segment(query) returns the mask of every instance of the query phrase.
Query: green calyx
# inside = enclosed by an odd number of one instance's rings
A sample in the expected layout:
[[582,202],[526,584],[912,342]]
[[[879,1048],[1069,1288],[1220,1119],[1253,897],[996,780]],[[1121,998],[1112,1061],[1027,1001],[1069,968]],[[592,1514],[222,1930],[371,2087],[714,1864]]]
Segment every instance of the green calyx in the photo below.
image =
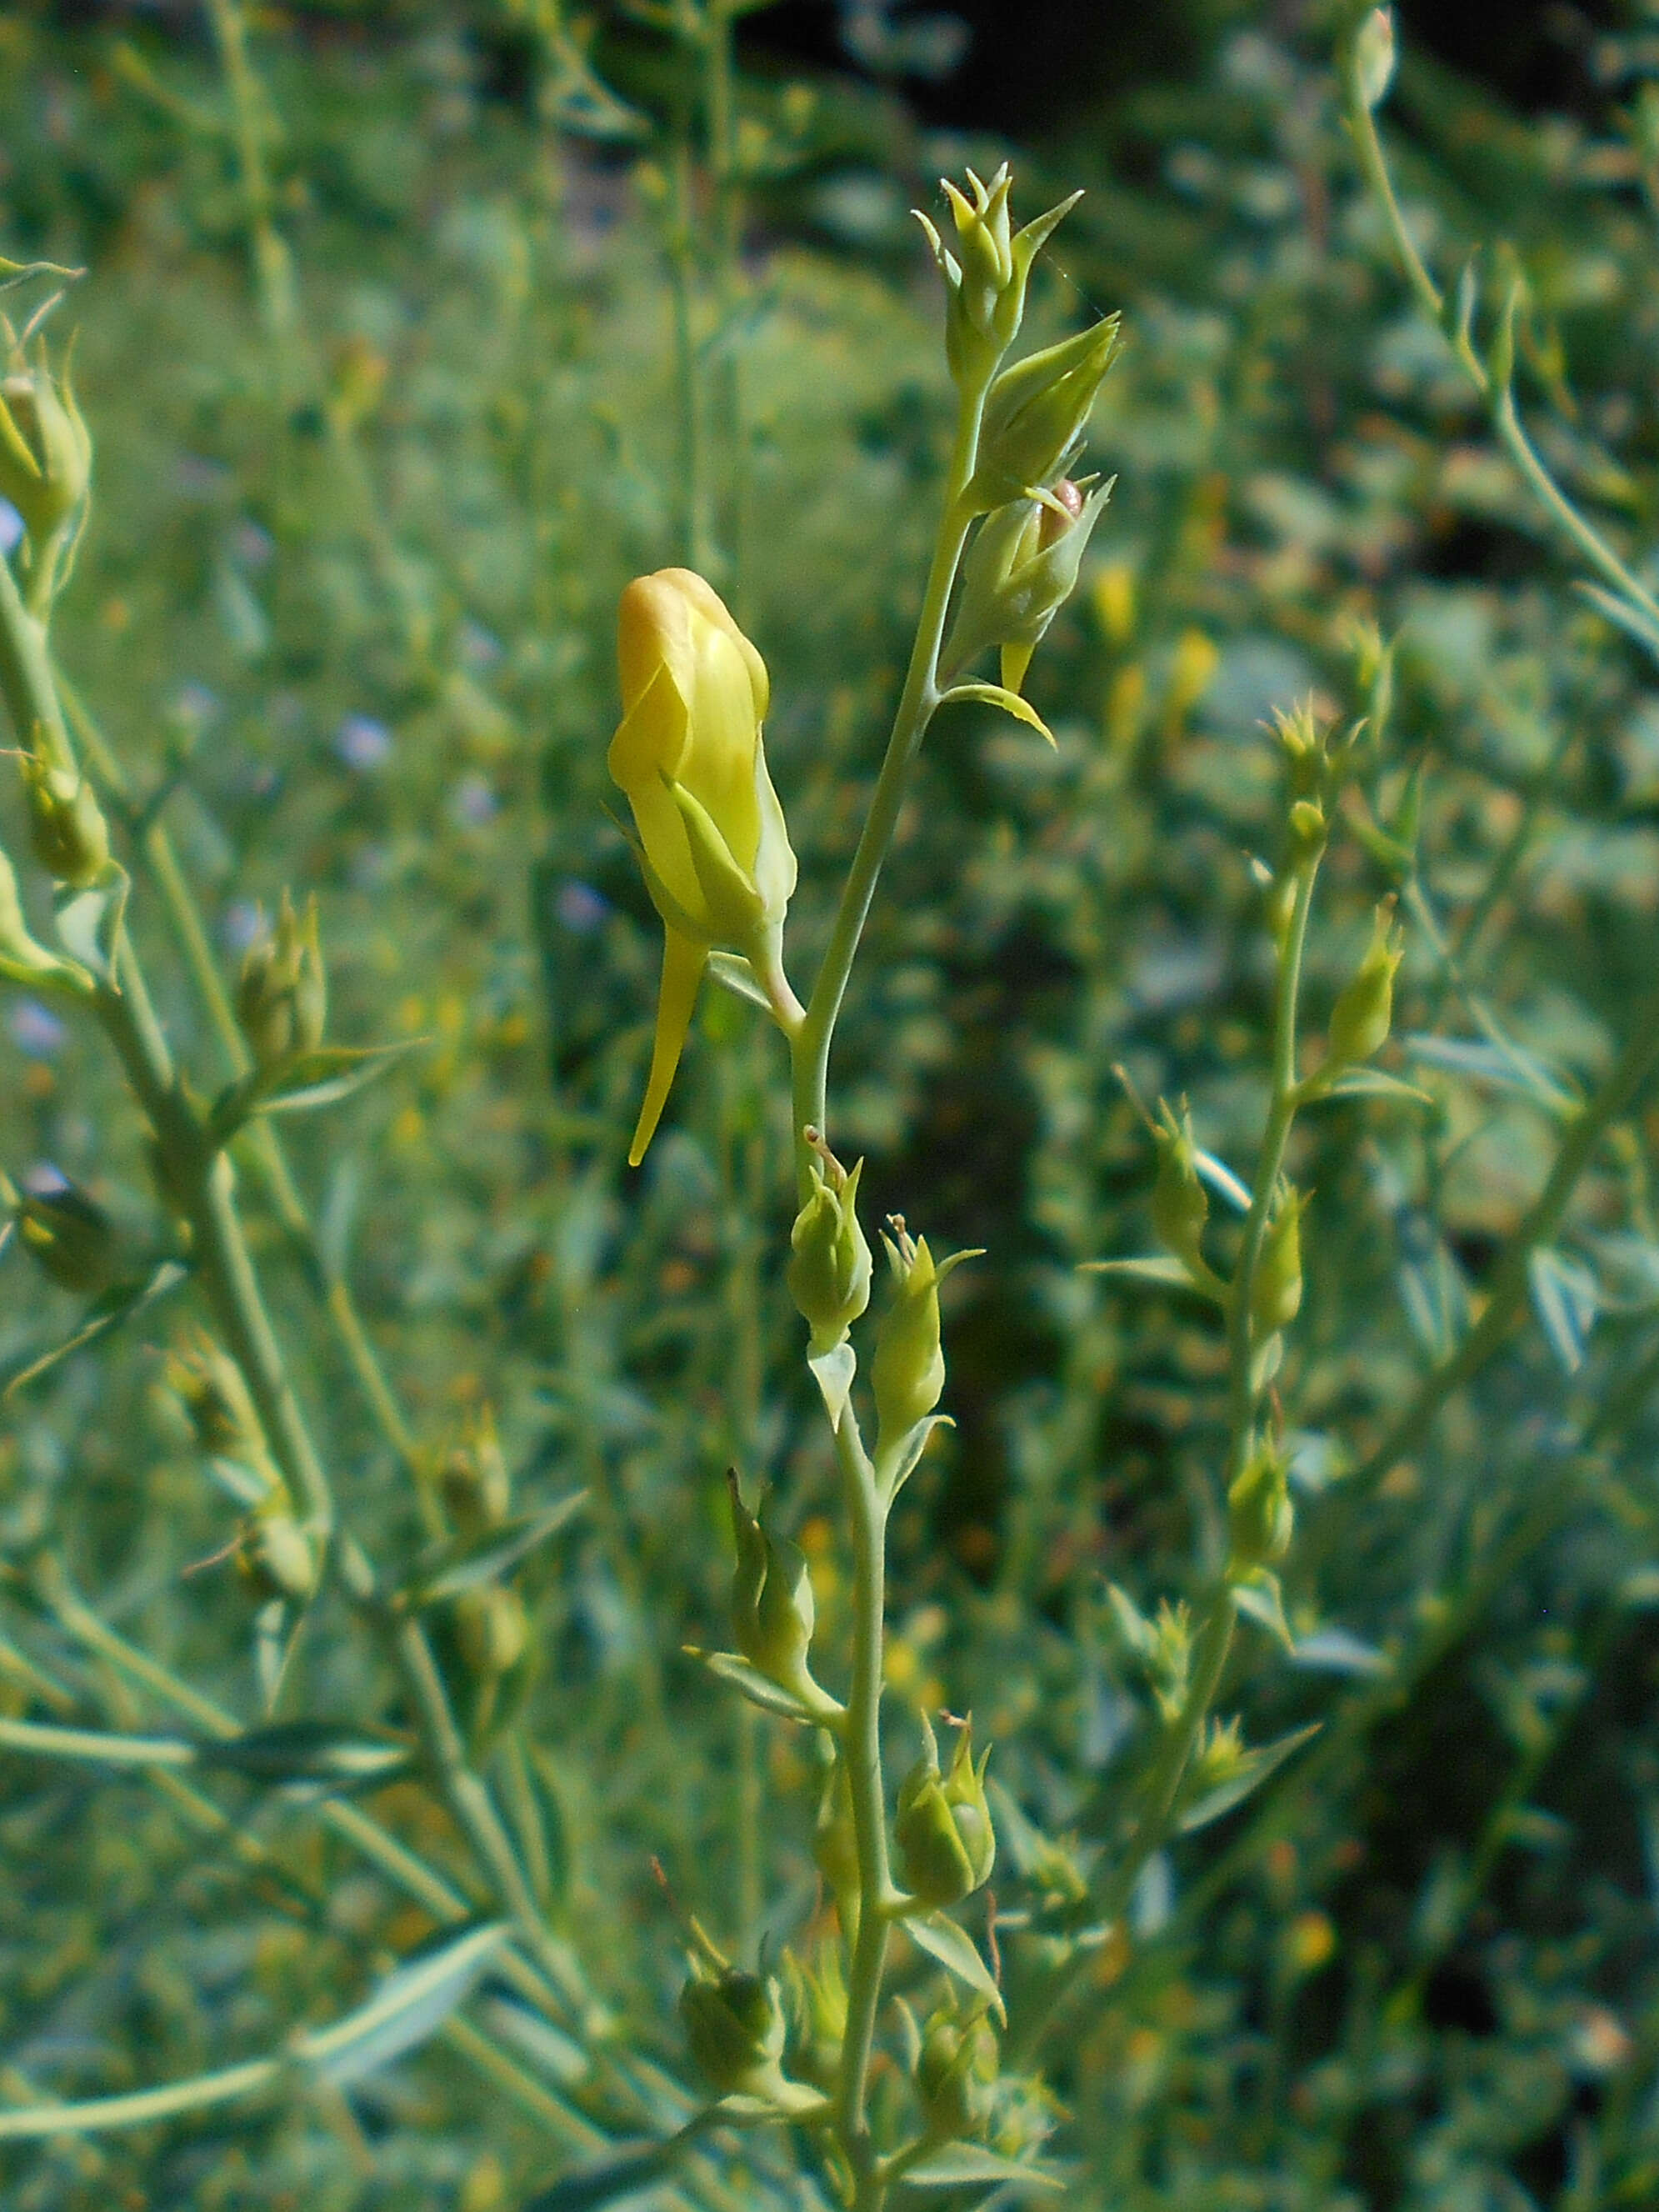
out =
[[740,1655],[771,1681],[816,1701],[819,1695],[806,1663],[815,1622],[815,1605],[805,1559],[795,1545],[775,1539],[759,1517],[744,1506],[735,1472],[729,1472],[727,1479],[737,1557],[731,1592],[731,1615],[734,1642]]
[[862,1315],[869,1303],[872,1268],[872,1252],[858,1218],[856,1207],[862,1160],[848,1172],[820,1143],[811,1163],[811,1191],[791,1231],[791,1255],[786,1278],[790,1294],[811,1331],[810,1356],[820,1357],[843,1341],[852,1323]]
[[1001,371],[991,386],[985,404],[977,466],[965,496],[981,513],[1028,496],[1060,474],[1080,445],[1099,389],[1119,345],[1120,319],[1115,314]]
[[915,2086],[930,2136],[943,2141],[975,2137],[981,2133],[989,2118],[1000,2064],[999,2041],[982,2008],[963,2017],[952,2008],[940,2008],[927,2021],[915,2068]]
[[276,1070],[321,1044],[325,1025],[326,986],[315,897],[308,899],[303,917],[296,916],[289,895],[283,891],[276,927],[258,938],[246,954],[237,995],[237,1015],[259,1069]]
[[1403,957],[1404,934],[1393,922],[1395,900],[1389,898],[1376,907],[1372,939],[1357,971],[1337,999],[1329,1024],[1328,1066],[1334,1070],[1368,1060],[1385,1044],[1392,1024],[1394,980]]
[[29,816],[31,838],[36,858],[54,880],[76,890],[85,890],[101,879],[111,860],[108,826],[92,789],[82,775],[50,764],[35,756],[24,755],[21,761]]
[[936,225],[920,210],[916,212],[947,289],[946,351],[951,374],[960,387],[983,383],[1017,335],[1023,319],[1029,276],[1036,255],[1082,194],[1076,192],[1014,234],[1009,202],[1012,174],[1004,162],[986,184],[971,170],[966,171],[967,193],[948,179],[940,180],[953,217],[954,236],[948,246]]
[[936,1907],[957,1904],[983,1885],[993,1869],[995,1856],[994,1830],[983,1786],[989,1748],[975,1767],[972,1753],[970,1719],[963,1723],[949,1771],[941,1771],[934,1733],[924,1717],[924,1751],[900,1789],[894,1830],[909,1889],[927,1905]]
[[776,1981],[732,1966],[712,1970],[699,1961],[681,1992],[679,2009],[690,2055],[701,2072],[719,2093],[768,2095],[775,2080],[781,2080],[780,2064],[787,2027]]
[[0,380],[0,494],[9,500],[22,520],[33,546],[40,547],[71,519],[88,496],[92,462],[92,441],[77,404],[67,372],[53,375],[42,342],[32,362],[15,346],[11,368]]
[[1309,1195],[1291,1189],[1281,1200],[1267,1228],[1252,1285],[1250,1313],[1254,1335],[1259,1342],[1290,1324],[1299,1310],[1303,1292],[1300,1224]]
[[113,1275],[118,1249],[117,1233],[106,1213],[76,1186],[66,1182],[52,1190],[25,1193],[18,1202],[14,1218],[20,1243],[55,1285],[80,1296],[94,1296],[107,1287]]
[[954,672],[991,647],[1001,649],[1004,686],[1018,692],[1033,652],[1076,587],[1082,556],[1113,487],[1109,481],[1087,491],[1064,477],[1042,496],[1012,501],[985,516],[963,563],[962,590],[944,663]]
[[1283,1450],[1263,1443],[1254,1450],[1228,1490],[1229,1523],[1231,1563],[1235,1570],[1247,1571],[1281,1559],[1289,1547],[1293,1528],[1293,1509],[1288,1494],[1288,1462]]
[[964,1250],[936,1267],[925,1239],[911,1239],[901,1216],[893,1216],[884,1241],[896,1285],[894,1298],[880,1325],[872,1370],[872,1382],[878,1420],[878,1455],[880,1459],[935,1408],[943,1392],[945,1371],[941,1343],[939,1285],[957,1264],[979,1254]]

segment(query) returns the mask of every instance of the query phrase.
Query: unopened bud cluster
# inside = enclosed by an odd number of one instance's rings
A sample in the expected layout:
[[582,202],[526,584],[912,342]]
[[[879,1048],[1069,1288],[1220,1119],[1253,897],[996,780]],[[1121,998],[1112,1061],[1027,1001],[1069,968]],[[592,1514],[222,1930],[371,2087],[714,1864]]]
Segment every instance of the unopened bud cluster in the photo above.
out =
[[259,1071],[272,1073],[320,1045],[325,1028],[326,987],[315,898],[308,899],[303,917],[296,915],[289,893],[283,892],[275,927],[266,931],[247,949],[237,994],[237,1015]]
[[100,880],[111,861],[108,827],[93,791],[82,775],[26,754],[21,762],[28,811],[31,839],[36,859],[56,882],[78,890],[87,889]]
[[941,1771],[936,1738],[924,1717],[924,1750],[900,1789],[894,1830],[908,1889],[930,1907],[956,1905],[985,1883],[995,1862],[995,1837],[984,1787],[988,1748],[976,1766],[973,1759],[970,1722],[962,1723],[949,1770]]
[[963,666],[984,649],[999,648],[1004,687],[1018,692],[1033,654],[1055,616],[1073,594],[1092,530],[1111,493],[1110,482],[1088,490],[1063,477],[1042,495],[1011,501],[986,515],[963,564],[961,594],[945,659],[951,667]]
[[847,1172],[821,1143],[815,1149],[810,1167],[811,1190],[793,1227],[787,1282],[793,1298],[811,1331],[810,1353],[816,1358],[840,1345],[869,1303],[872,1267],[871,1251],[856,1213],[862,1161]]
[[0,494],[17,510],[33,547],[42,548],[76,514],[86,498],[90,479],[93,446],[67,374],[51,371],[43,343],[32,361],[15,348],[11,365],[0,381]]
[[935,1264],[925,1238],[911,1239],[902,1217],[893,1216],[884,1241],[896,1285],[895,1296],[880,1325],[872,1377],[878,1414],[878,1458],[883,1457],[935,1408],[944,1390],[945,1368],[941,1341],[939,1285],[957,1264],[978,1254],[966,1251],[954,1254],[941,1265]]

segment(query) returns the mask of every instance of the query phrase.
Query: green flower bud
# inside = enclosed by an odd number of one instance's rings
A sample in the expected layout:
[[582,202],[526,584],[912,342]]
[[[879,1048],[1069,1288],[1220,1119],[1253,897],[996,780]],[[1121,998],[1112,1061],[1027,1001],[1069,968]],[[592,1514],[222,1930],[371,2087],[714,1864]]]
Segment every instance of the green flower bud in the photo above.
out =
[[1042,350],[1000,373],[991,386],[984,411],[977,467],[968,495],[982,512],[1024,497],[1060,473],[1080,444],[1097,392],[1118,347],[1120,319],[1115,315],[1055,345]]
[[1403,933],[1393,926],[1394,900],[1389,897],[1376,907],[1372,939],[1357,972],[1338,998],[1329,1024],[1328,1066],[1333,1069],[1369,1060],[1387,1041],[1392,1021],[1394,979],[1403,956]]
[[62,1288],[82,1296],[95,1296],[107,1287],[113,1273],[118,1251],[117,1234],[107,1215],[80,1189],[64,1179],[49,1188],[24,1192],[14,1214],[19,1241],[52,1281]]
[[994,1833],[983,1784],[989,1749],[975,1768],[972,1755],[970,1720],[963,1723],[950,1770],[942,1776],[933,1731],[924,1717],[924,1752],[900,1788],[894,1829],[909,1889],[927,1905],[938,1907],[958,1903],[985,1883],[996,1857]]
[[82,775],[50,765],[35,756],[23,755],[21,764],[27,792],[33,848],[40,864],[55,880],[78,890],[88,888],[102,876],[111,859],[108,827],[92,789]]
[[196,1331],[182,1346],[168,1354],[166,1370],[167,1382],[180,1402],[191,1423],[199,1448],[206,1454],[260,1468],[269,1467],[269,1455],[262,1426],[240,1370],[204,1331]]
[[523,1656],[529,1639],[529,1622],[523,1602],[514,1589],[501,1584],[484,1584],[464,1591],[455,1601],[455,1626],[457,1644],[467,1669],[479,1681],[495,1681],[509,1672]]
[[1158,1167],[1152,1200],[1152,1215],[1156,1233],[1170,1252],[1189,1266],[1208,1271],[1201,1257],[1200,1241],[1210,1208],[1207,1194],[1195,1168],[1196,1152],[1188,1111],[1184,1100],[1179,1121],[1165,1101],[1159,1101],[1160,1123],[1152,1129],[1158,1154]]
[[0,381],[0,493],[17,509],[33,545],[41,547],[75,513],[88,495],[92,457],[91,441],[66,372],[54,378],[42,343],[32,367],[20,349],[15,349],[11,368]]
[[1253,1331],[1258,1342],[1287,1326],[1298,1312],[1304,1291],[1300,1243],[1300,1222],[1308,1196],[1291,1190],[1281,1202],[1267,1231],[1252,1288],[1251,1318]]
[[312,1596],[318,1583],[319,1562],[313,1540],[287,1509],[285,1492],[278,1492],[269,1511],[263,1511],[246,1525],[236,1559],[240,1573],[262,1600],[281,1599],[303,1604]]
[[781,1686],[800,1692],[812,1686],[806,1662],[815,1621],[814,1601],[805,1559],[795,1545],[775,1540],[758,1518],[744,1507],[735,1472],[727,1477],[738,1558],[732,1586],[731,1604],[733,1636],[738,1651],[757,1670]]
[[787,1280],[791,1295],[811,1331],[810,1352],[815,1358],[837,1346],[869,1304],[872,1255],[855,1212],[862,1160],[848,1174],[821,1144],[811,1164],[812,1191],[793,1226]]
[[245,956],[237,1001],[238,1017],[258,1066],[264,1073],[280,1068],[295,1057],[315,1049],[321,1043],[325,1023],[326,988],[315,896],[308,899],[303,920],[297,918],[287,890],[283,891],[276,928],[264,933]]
[[1263,1443],[1254,1450],[1228,1490],[1229,1522],[1232,1562],[1237,1568],[1246,1570],[1272,1563],[1284,1556],[1292,1534],[1293,1512],[1287,1486],[1288,1462],[1283,1451]]
[[1327,840],[1328,826],[1323,809],[1315,799],[1298,799],[1293,804],[1290,811],[1289,823],[1292,848],[1298,854],[1310,854],[1322,848]]
[[915,2072],[915,2088],[930,2136],[944,2142],[980,2135],[990,2114],[992,2089],[999,2074],[1000,2051],[996,2036],[982,2011],[961,2020],[953,2009],[940,2009],[929,2017]]
[[1080,562],[1096,522],[1111,493],[1111,482],[1088,493],[1063,477],[1047,498],[1014,501],[990,513],[981,524],[963,564],[962,592],[945,659],[947,667],[958,668],[990,647],[1000,647],[1004,686],[1018,692],[1036,648],[1055,615],[1075,590]]
[[949,180],[941,180],[955,221],[954,250],[948,249],[928,216],[917,212],[947,288],[946,354],[952,376],[960,386],[975,384],[989,375],[1018,333],[1022,319],[1030,272],[1036,254],[1081,195],[1075,193],[1012,235],[1009,204],[1010,175],[1004,163],[987,185],[970,170],[966,173],[972,199]]
[[719,2094],[769,2094],[778,2074],[787,2029],[776,1982],[732,1966],[713,1973],[696,1970],[681,1991],[679,2008],[690,2055],[702,2074]]
[[1396,57],[1392,10],[1384,7],[1375,8],[1362,20],[1353,38],[1352,56],[1353,84],[1364,109],[1374,112],[1386,98],[1395,74]]
[[925,1239],[911,1240],[902,1217],[894,1216],[884,1241],[896,1284],[896,1295],[880,1326],[872,1369],[872,1383],[878,1419],[878,1457],[891,1447],[934,1409],[943,1391],[945,1370],[942,1351],[938,1286],[953,1267],[978,1253],[961,1252],[936,1267]]
[[506,1522],[511,1510],[511,1480],[497,1437],[492,1413],[486,1405],[473,1418],[463,1443],[447,1455],[439,1478],[441,1498],[453,1528],[464,1537],[473,1537]]

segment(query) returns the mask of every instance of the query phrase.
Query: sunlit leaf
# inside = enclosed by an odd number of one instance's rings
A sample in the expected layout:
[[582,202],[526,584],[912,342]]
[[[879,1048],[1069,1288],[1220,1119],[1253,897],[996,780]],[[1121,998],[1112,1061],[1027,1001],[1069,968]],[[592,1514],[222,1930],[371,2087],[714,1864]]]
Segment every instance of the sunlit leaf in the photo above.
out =
[[295,2036],[289,2046],[295,2057],[314,2067],[337,2085],[357,2081],[424,2041],[464,2002],[509,1932],[506,1923],[493,1923],[449,1939],[428,1954],[397,1969],[364,2005],[330,2027]]
[[587,1492],[577,1490],[538,1514],[519,1517],[454,1547],[441,1565],[421,1581],[410,1594],[410,1603],[428,1607],[453,1598],[468,1589],[497,1579],[565,1524],[584,1506]]
[[1008,2158],[984,2146],[958,2142],[928,2152],[921,2160],[907,2170],[902,2178],[906,2186],[918,2189],[946,2188],[991,2184],[1045,2190],[1060,2190],[1066,2185],[1060,2177],[1042,2166]]
[[902,1925],[915,1943],[978,1995],[985,1996],[1000,2018],[1006,2017],[1001,1994],[995,1980],[978,1949],[968,1935],[942,1912],[932,1911],[906,1917]]

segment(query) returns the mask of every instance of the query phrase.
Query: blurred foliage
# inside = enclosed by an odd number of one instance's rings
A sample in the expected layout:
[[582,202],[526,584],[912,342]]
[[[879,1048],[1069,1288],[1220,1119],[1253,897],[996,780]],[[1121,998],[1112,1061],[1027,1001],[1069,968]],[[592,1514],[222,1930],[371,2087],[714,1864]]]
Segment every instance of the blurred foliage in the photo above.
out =
[[[1121,305],[1130,337],[1097,423],[1091,461],[1118,483],[1075,605],[1054,624],[1030,691],[1059,742],[954,708],[935,733],[878,898],[837,1049],[839,1145],[868,1155],[865,1190],[946,1246],[986,1247],[951,1282],[953,1431],[915,1477],[893,1525],[896,1725],[907,1701],[973,1708],[1007,1837],[1001,1910],[1039,1912],[1067,1854],[1109,1847],[1144,1734],[1144,1692],[1105,1598],[1109,1580],[1152,1608],[1222,1542],[1218,1328],[1192,1304],[1078,1273],[1080,1262],[1146,1248],[1151,1146],[1115,1074],[1186,1096],[1200,1143],[1245,1158],[1259,1113],[1269,973],[1248,858],[1277,819],[1260,723],[1296,696],[1349,710],[1356,625],[1400,635],[1385,819],[1420,770],[1420,879],[1455,963],[1411,928],[1394,1049],[1425,1103],[1327,1105],[1298,1134],[1310,1291],[1284,1378],[1304,1530],[1286,1589],[1295,1663],[1247,1626],[1225,1701],[1265,1740],[1323,1724],[1242,1810],[1158,1858],[1042,2055],[1070,2202],[1182,2212],[1510,2212],[1659,2199],[1659,1662],[1651,1394],[1659,1247],[1650,1111],[1600,1152],[1546,1273],[1536,1319],[1380,1485],[1343,1486],[1415,1379],[1481,1310],[1495,1255],[1546,1170],[1556,1126],[1534,1068],[1572,1096],[1594,1082],[1650,981],[1659,907],[1659,733],[1650,665],[1571,588],[1442,343],[1410,307],[1337,125],[1322,26],[1231,9],[1209,74],[1109,102],[1018,171],[1028,211],[1081,183],[1086,198],[1033,307],[1039,336]],[[538,17],[349,9],[262,20],[256,64],[272,112],[273,220],[293,256],[309,368],[284,385],[253,305],[244,209],[206,40],[135,16],[63,28],[22,10],[0,16],[0,246],[87,266],[54,323],[78,325],[77,383],[98,445],[92,527],[59,625],[58,655],[136,788],[162,807],[230,971],[284,886],[316,891],[329,954],[331,1035],[418,1048],[325,1116],[294,1126],[329,1269],[348,1276],[433,1465],[489,1405],[520,1510],[585,1485],[586,1516],[524,1565],[533,1655],[519,1684],[556,1920],[613,2011],[635,2101],[594,2117],[619,2135],[684,2118],[673,2022],[683,1947],[649,1863],[692,1910],[749,1945],[811,1906],[817,1777],[799,1741],[716,1696],[681,1646],[717,1641],[727,1571],[723,1473],[776,1483],[833,1638],[832,1467],[793,1375],[786,1127],[768,1040],[737,1003],[709,994],[665,1127],[643,1172],[622,1164],[648,1045],[657,937],[605,775],[611,623],[629,575],[685,556],[666,257],[672,248],[659,125],[681,61],[635,17],[601,25],[589,82],[581,46],[532,37]],[[774,676],[769,757],[804,865],[791,941],[813,945],[844,864],[908,641],[947,419],[937,299],[907,207],[996,149],[918,132],[896,100],[847,82],[758,75],[740,93],[748,198],[741,310],[713,331],[742,361],[745,451],[740,512],[716,502],[714,552]],[[429,1929],[284,1794],[225,1778],[216,1844],[138,1776],[6,1757],[0,1771],[0,2094],[90,2095],[264,2051],[297,2021],[330,2017]],[[146,1729],[160,1709],[54,1616],[46,1562],[125,1638],[251,1723],[254,1601],[229,1563],[235,1510],[205,1474],[163,1378],[164,1304],[9,1401],[0,1438],[0,1696],[9,1711]],[[1444,277],[1483,240],[1513,242],[1536,303],[1525,388],[1550,465],[1639,550],[1659,529],[1650,30],[1599,50],[1606,108],[1595,125],[1525,123],[1409,52],[1391,116],[1413,233]],[[436,2045],[352,2087],[169,2127],[6,2148],[0,2199],[20,2212],[125,2205],[495,2209],[566,2162],[541,2123]],[[89,1190],[141,1247],[149,1210],[137,1118],[88,1035],[11,996],[0,1080],[0,1160]],[[246,1172],[252,1229],[337,1486],[394,1557],[422,1540],[417,1498],[360,1404]],[[326,1599],[293,1656],[295,1708],[398,1724],[398,1692]],[[1362,952],[1389,871],[1356,835],[1334,847],[1310,990],[1317,1017]],[[78,1313],[15,1250],[0,1259],[0,1359],[24,1366]],[[704,2154],[729,2203],[819,2203],[782,2145],[722,2138]],[[153,900],[137,922],[183,1049],[216,1063]],[[405,1784],[367,1800],[437,1864],[456,1839]],[[581,2100],[574,2046],[519,2051],[550,2094]],[[510,2034],[510,1999],[487,1981],[476,2009]],[[1521,1073],[1481,1033],[1482,1009],[1515,1041]]]

